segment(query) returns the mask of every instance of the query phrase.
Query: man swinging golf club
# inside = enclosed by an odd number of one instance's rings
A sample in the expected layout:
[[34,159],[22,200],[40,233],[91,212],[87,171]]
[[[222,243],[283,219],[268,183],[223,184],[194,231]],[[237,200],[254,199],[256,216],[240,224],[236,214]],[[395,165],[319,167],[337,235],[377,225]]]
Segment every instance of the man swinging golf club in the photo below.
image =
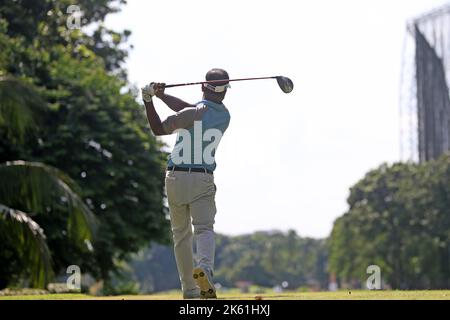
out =
[[[177,132],[175,147],[169,157],[165,181],[173,236],[175,256],[183,293],[183,298],[187,299],[204,298],[216,298],[216,292],[212,278],[213,274],[215,247],[214,224],[216,211],[215,200],[216,189],[213,173],[216,167],[215,158],[215,152],[222,136],[228,127],[230,120],[229,112],[222,102],[229,87],[229,77],[226,71],[221,69],[212,69],[206,75],[206,81],[215,81],[211,84],[206,83],[202,84],[203,100],[196,104],[192,105],[175,97],[165,94],[165,83],[151,83],[142,89],[142,94],[150,126],[155,136],[168,135]],[[162,121],[155,110],[152,100],[153,95],[158,97],[171,109],[177,113]],[[192,226],[194,230],[197,258],[196,265],[194,269]]]

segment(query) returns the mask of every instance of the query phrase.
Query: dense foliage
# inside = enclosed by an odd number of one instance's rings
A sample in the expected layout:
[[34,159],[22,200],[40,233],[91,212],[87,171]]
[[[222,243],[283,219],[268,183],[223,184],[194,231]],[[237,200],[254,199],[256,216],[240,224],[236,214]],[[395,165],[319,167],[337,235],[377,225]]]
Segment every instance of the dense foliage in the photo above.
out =
[[[33,219],[43,228],[56,272],[63,272],[68,265],[78,264],[84,273],[89,272],[97,278],[108,279],[118,262],[153,241],[167,241],[169,231],[163,199],[163,170],[165,155],[160,151],[162,146],[149,132],[143,109],[137,102],[122,65],[127,55],[126,41],[130,31],[114,32],[101,25],[106,15],[118,11],[123,1],[96,1],[82,0],[77,2],[83,13],[81,21],[83,27],[90,26],[91,34],[86,34],[85,29],[67,29],[67,9],[72,1],[58,0],[32,1],[0,1],[0,76],[2,80],[0,87],[0,164],[18,159],[43,163],[57,168],[79,185],[79,194],[98,221],[98,229],[93,244],[93,251],[80,250],[65,231],[69,217],[64,206],[52,205],[50,215],[35,210]],[[4,243],[0,249],[0,259],[3,266],[19,265],[16,253]],[[22,201],[3,204],[26,212],[28,200],[25,196]],[[9,268],[2,275],[0,267],[0,284],[12,279]],[[9,180],[1,179],[0,184],[8,186]]]
[[406,289],[450,288],[450,156],[446,155],[437,160],[422,164],[405,164],[383,165],[369,173],[352,188],[348,199],[349,211],[335,222],[329,241],[330,251],[329,263],[330,271],[336,274],[342,282],[350,285],[361,284],[367,278],[366,269],[369,265],[378,265],[381,269],[383,282],[393,288]]

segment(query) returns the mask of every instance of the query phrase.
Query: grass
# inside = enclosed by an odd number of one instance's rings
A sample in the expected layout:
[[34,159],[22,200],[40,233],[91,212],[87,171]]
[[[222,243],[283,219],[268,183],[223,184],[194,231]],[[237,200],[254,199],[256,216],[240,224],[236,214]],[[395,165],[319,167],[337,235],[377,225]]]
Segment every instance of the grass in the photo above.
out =
[[[443,290],[439,291],[349,291],[327,292],[294,292],[272,293],[257,294],[227,293],[218,293],[219,299],[232,300],[253,300],[257,299],[268,300],[450,300],[450,290]],[[180,292],[168,292],[166,293],[147,295],[131,295],[104,297],[97,297],[81,294],[60,294],[38,295],[8,296],[1,296],[0,300],[87,300],[177,300],[182,298]]]

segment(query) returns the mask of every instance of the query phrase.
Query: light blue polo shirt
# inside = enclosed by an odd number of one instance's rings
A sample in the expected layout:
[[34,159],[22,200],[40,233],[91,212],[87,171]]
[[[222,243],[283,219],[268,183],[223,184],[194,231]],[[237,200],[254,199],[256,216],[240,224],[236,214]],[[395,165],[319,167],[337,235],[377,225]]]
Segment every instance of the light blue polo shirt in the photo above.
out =
[[219,104],[207,100],[203,100],[196,104],[196,108],[188,108],[183,110],[164,121],[163,126],[168,133],[176,131],[177,135],[176,142],[173,150],[169,156],[168,163],[168,167],[201,168],[205,168],[211,171],[216,169],[215,153],[222,137],[229,125],[230,119],[230,113],[223,103]]

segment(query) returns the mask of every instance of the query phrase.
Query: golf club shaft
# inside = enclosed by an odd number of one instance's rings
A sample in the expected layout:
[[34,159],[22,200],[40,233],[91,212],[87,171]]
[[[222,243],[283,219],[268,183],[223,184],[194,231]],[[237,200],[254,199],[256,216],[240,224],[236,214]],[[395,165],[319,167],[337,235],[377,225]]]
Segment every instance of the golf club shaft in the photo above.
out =
[[[208,81],[205,81],[189,83],[173,84],[166,85],[165,88],[177,87],[184,86],[196,85],[203,84],[211,84],[215,83],[224,82],[224,80],[212,80]],[[257,80],[270,79],[274,79],[278,78],[275,76],[271,76],[273,77],[260,77],[248,78],[234,79],[226,80],[229,82],[242,81]]]

